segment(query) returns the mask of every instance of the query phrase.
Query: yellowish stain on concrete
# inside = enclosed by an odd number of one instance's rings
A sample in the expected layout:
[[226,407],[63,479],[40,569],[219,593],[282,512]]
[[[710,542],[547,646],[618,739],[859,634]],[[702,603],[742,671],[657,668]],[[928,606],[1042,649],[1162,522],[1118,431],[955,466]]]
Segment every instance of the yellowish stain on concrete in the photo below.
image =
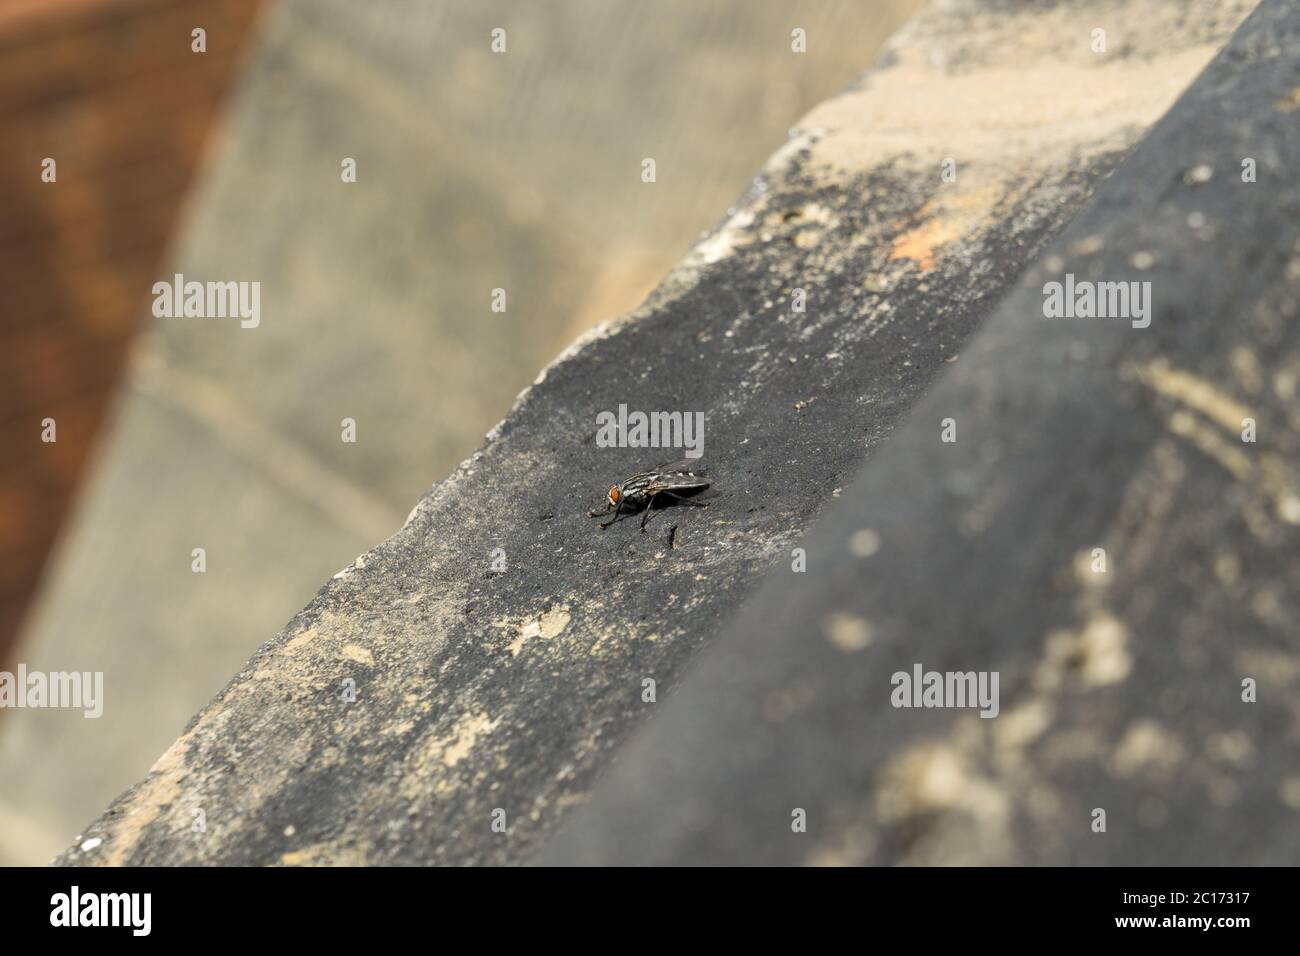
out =
[[1244,346],[1238,345],[1231,350],[1230,357],[1231,366],[1241,387],[1251,394],[1257,394],[1264,390],[1264,374],[1257,356],[1254,351]]
[[366,866],[365,854],[361,850],[353,848],[343,848],[331,843],[316,843],[282,854],[279,861],[281,865],[290,867],[349,866]]
[[1133,663],[1128,648],[1128,632],[1122,621],[1103,611],[1092,614],[1078,630],[1057,630],[1048,635],[1045,655],[1035,673],[1034,684],[1040,691],[1055,691],[1075,681],[1085,688],[1102,687],[1128,678]]
[[[467,783],[451,772],[467,758],[500,726],[501,718],[490,717],[484,710],[474,710],[463,715],[449,728],[436,736],[427,737],[411,749],[399,786],[403,797],[412,801],[426,799],[431,795],[442,797],[451,794],[464,785],[478,787],[486,778],[486,771],[480,771]],[[486,767],[486,759],[480,758],[478,764]],[[498,760],[498,767],[505,766]]]
[[226,698],[219,698],[203,711],[194,727],[177,739],[154,763],[125,813],[113,819],[110,830],[104,836],[104,864],[114,866],[124,865],[133,849],[148,828],[166,814],[170,817],[175,825],[189,827],[191,823],[190,814],[198,799],[197,786],[183,787],[190,774],[185,762],[185,755],[190,745],[208,735],[218,734],[226,720]]
[[1104,564],[1101,556],[1093,554],[1093,549],[1085,549],[1076,552],[1072,564],[1072,570],[1076,583],[1086,589],[1098,589],[1105,588],[1111,582],[1108,556]]
[[497,721],[488,718],[486,714],[476,713],[463,718],[457,723],[452,740],[448,743],[442,757],[444,765],[450,768],[455,766],[471,752],[479,739],[491,733],[497,725]]
[[1238,481],[1247,482],[1253,473],[1253,464],[1242,448],[1232,444],[1220,434],[1212,430],[1201,420],[1185,411],[1179,410],[1169,416],[1168,425],[1170,431],[1181,438],[1188,440],[1232,475]]
[[519,654],[527,642],[535,638],[550,640],[561,634],[571,621],[571,611],[569,605],[557,605],[537,616],[520,621],[512,621],[507,618],[497,619],[492,623],[498,627],[515,630],[515,635],[506,648],[513,658]]
[[[1008,823],[1013,817],[1054,827],[1070,798],[1055,791],[1046,775],[1051,767],[1106,758],[1110,749],[1095,731],[1060,728],[1043,744],[1058,717],[1058,699],[1068,692],[1083,692],[1124,680],[1133,669],[1125,624],[1095,604],[1102,591],[1084,591],[1085,620],[1078,629],[1050,633],[1027,700],[1005,709],[998,721],[959,718],[941,740],[931,739],[911,746],[890,763],[876,792],[876,809],[881,821],[909,834],[912,845],[904,862],[1015,862],[1018,852]],[[1181,760],[1181,747],[1169,746],[1166,753],[1152,755],[1154,733],[1141,724],[1119,748],[1118,766],[1127,772],[1166,766],[1173,754]]]
[[992,219],[996,210],[1012,198],[1002,186],[997,184],[968,187],[960,182],[945,186],[938,197],[926,203],[918,212],[923,222],[893,239],[889,255],[889,261],[909,260],[915,262],[919,271],[930,271],[948,245],[962,239],[973,240]]
[[1025,704],[1003,713],[1000,718],[994,722],[993,732],[994,740],[1000,750],[1008,754],[1018,754],[1044,734],[1051,725],[1054,718],[1054,707],[1047,701],[1036,697]]
[[838,650],[843,653],[855,653],[866,649],[874,640],[873,630],[869,622],[861,616],[840,612],[836,612],[823,619],[823,632],[827,640]]
[[280,863],[285,866],[308,866],[316,863],[321,852],[325,848],[320,844],[315,844],[310,847],[281,854]]
[[[1157,393],[1178,401],[1181,406],[1167,416],[1167,427],[1171,433],[1186,441],[1229,473],[1235,480],[1255,495],[1245,508],[1245,516],[1252,531],[1258,535],[1266,535],[1273,521],[1300,525],[1300,477],[1283,456],[1265,447],[1241,441],[1245,418],[1255,419],[1255,412],[1200,376],[1175,368],[1166,359],[1157,359],[1143,366],[1124,370]],[[1232,357],[1233,369],[1246,387],[1259,386],[1263,381],[1253,354],[1237,346]]]
[[941,247],[959,238],[964,234],[962,229],[957,223],[940,219],[932,219],[895,238],[891,246],[889,257],[891,261],[906,259],[916,262],[919,271],[928,271],[934,268],[935,256]]
[[877,793],[877,812],[883,822],[902,824],[938,813],[959,812],[972,818],[986,844],[1000,844],[1009,850],[1010,841],[1005,835],[1011,807],[1007,794],[993,782],[977,773],[960,748],[944,743],[926,743],[907,750],[885,769],[882,784]]
[[1127,730],[1117,746],[1111,760],[1112,771],[1118,776],[1128,778],[1143,774],[1161,775],[1170,773],[1182,762],[1184,755],[1182,744],[1174,734],[1153,720],[1142,719],[1133,723]]
[[1279,500],[1277,510],[1279,518],[1289,524],[1300,525],[1300,496],[1288,495]]
[[414,722],[407,720],[387,727],[384,732],[386,736],[400,737],[405,735],[414,729]]
[[716,232],[702,240],[691,250],[686,259],[686,264],[698,267],[715,263],[728,256],[738,248],[748,245],[756,240],[749,228],[755,221],[755,210],[745,209],[739,211],[719,227]]
[[1300,108],[1300,85],[1285,96],[1278,100],[1276,104],[1279,109],[1284,112],[1292,112]]
[[343,658],[368,666],[374,666],[375,663],[373,653],[368,649],[355,644],[348,644],[343,647],[340,653]]
[[[1231,474],[1233,478],[1257,495],[1257,501],[1246,505],[1246,518],[1252,530],[1258,535],[1266,533],[1271,521],[1277,520],[1292,525],[1300,525],[1300,482],[1292,470],[1274,453],[1262,452],[1254,462],[1244,449],[1251,446],[1241,445],[1231,438],[1226,438],[1189,413],[1180,410],[1169,417],[1168,426],[1172,433],[1188,441]],[[1271,504],[1271,514],[1261,506],[1265,503]]]
[[315,627],[307,629],[287,642],[284,648],[285,653],[290,654],[295,654],[317,637],[319,633]]
[[571,619],[570,611],[567,605],[553,608],[543,613],[539,620],[540,634],[543,639],[552,639],[564,631]]
[[1205,748],[1208,755],[1216,761],[1230,764],[1236,767],[1246,767],[1252,761],[1254,754],[1254,741],[1245,731],[1234,730],[1216,733],[1207,738]]
[[[1234,654],[1234,667],[1244,676],[1257,676],[1267,673],[1271,684],[1291,687],[1300,684],[1300,662],[1293,654],[1262,648],[1245,648]],[[1300,700],[1300,693],[1290,693],[1291,697]]]
[[190,741],[190,734],[177,739],[151,767],[147,778],[125,818],[119,818],[105,841],[105,863],[116,867],[123,865],[146,828],[160,816],[166,806],[175,806],[181,795],[180,780],[184,771],[184,753]]
[[1139,577],[1151,564],[1161,545],[1169,517],[1176,507],[1179,493],[1187,477],[1187,469],[1176,442],[1171,439],[1161,438],[1154,442],[1138,470],[1128,482],[1123,494],[1118,514],[1105,538],[1108,546],[1108,574],[1099,576],[1108,580],[1122,568],[1122,574]]
[[1140,380],[1159,393],[1179,401],[1210,419],[1229,431],[1239,435],[1242,429],[1244,419],[1254,417],[1252,410],[1203,378],[1191,372],[1175,368],[1165,359],[1156,359],[1139,369]]
[[[189,830],[192,810],[204,804],[205,770],[202,762],[212,753],[213,741],[222,741],[229,723],[250,695],[259,696],[259,682],[272,681],[299,689],[306,685],[319,690],[323,685],[308,682],[303,676],[310,668],[311,658],[287,652],[287,645],[245,680],[235,684],[201,712],[194,726],[176,740],[154,764],[127,806],[110,821],[104,836],[104,855],[100,862],[109,865],[124,865],[144,834],[162,821],[161,826]],[[242,791],[241,800],[252,819],[267,794],[275,793],[308,759],[312,748],[308,735],[286,739],[279,748],[279,760]],[[313,627],[291,639],[296,651],[320,636]],[[191,747],[199,753],[198,770],[191,770],[184,759]],[[329,767],[340,760],[338,751],[326,752],[319,765]],[[329,629],[328,615],[321,618],[320,626]],[[236,820],[227,825],[237,828],[242,824]],[[272,722],[275,718],[262,713],[263,718]]]
[[1069,252],[1075,256],[1088,256],[1093,255],[1101,251],[1104,247],[1104,238],[1100,235],[1095,234],[1083,238],[1073,243],[1069,248]]
[[851,823],[846,827],[836,830],[827,841],[819,845],[806,855],[801,865],[812,867],[836,867],[859,866],[868,864],[879,843],[878,839],[870,828],[861,823]]

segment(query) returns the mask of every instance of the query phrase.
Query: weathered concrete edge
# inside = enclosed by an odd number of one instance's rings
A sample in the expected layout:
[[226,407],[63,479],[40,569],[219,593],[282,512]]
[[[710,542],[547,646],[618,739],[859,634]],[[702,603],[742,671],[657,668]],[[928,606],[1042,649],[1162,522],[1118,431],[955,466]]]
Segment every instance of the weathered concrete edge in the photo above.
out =
[[[223,787],[222,775],[258,773],[264,781],[277,779],[272,771],[258,768],[258,761],[277,762],[276,754],[283,758],[293,746],[278,735],[292,731],[292,722],[281,722],[279,716],[268,713],[275,701],[274,696],[248,698],[257,703],[240,704],[238,711],[225,710],[225,703],[245,692],[252,692],[261,680],[268,693],[277,689],[277,682],[283,681],[283,692],[291,696],[313,682],[299,680],[296,689],[292,680],[294,667],[285,663],[279,652],[320,636],[317,625],[336,610],[348,610],[349,596],[359,593],[346,585],[350,577],[356,581],[381,582],[386,573],[392,573],[386,589],[388,595],[405,589],[400,579],[409,579],[417,567],[427,565],[431,555],[445,563],[464,560],[464,553],[439,552],[435,544],[421,543],[418,555],[412,552],[413,562],[399,569],[393,562],[396,547],[381,546],[362,556],[354,565],[340,573],[340,586],[328,586],[308,610],[296,618],[282,634],[263,648],[240,677],[191,724],[187,734],[207,718],[211,728],[200,747],[198,740],[182,741],[160,763],[149,780],[131,791],[115,804],[110,816],[123,809],[129,817],[132,810],[145,809],[144,819],[121,821],[129,829],[147,826],[152,834],[144,857],[128,857],[138,862],[158,861],[170,858],[159,854],[178,853],[182,855],[170,859],[189,859],[189,853],[208,854],[221,851],[219,839],[200,846],[168,845],[166,814],[176,816],[179,808],[194,790],[203,791]],[[412,530],[410,535],[399,534],[389,539],[388,545],[401,539],[403,543],[431,531],[434,513],[454,511],[457,504],[477,505],[494,503],[490,496],[484,499],[480,488],[488,476],[479,469],[483,462],[506,453],[501,451],[505,439],[519,436],[519,419],[526,417],[534,406],[546,403],[543,391],[535,388],[526,391],[512,412],[492,434],[489,442],[446,481],[437,485],[412,513],[404,530]],[[586,338],[582,347],[569,350],[562,361],[550,366],[546,376],[574,376],[583,370],[575,368],[593,357],[591,353],[602,350],[589,347],[597,341],[627,338],[610,333],[624,331],[635,334],[641,324],[664,319],[663,327],[680,329],[683,316],[673,314],[675,306],[699,288],[694,276],[688,277],[682,287],[672,288],[682,277],[676,271],[666,287],[671,293],[655,298],[631,317]],[[826,468],[818,466],[818,470],[802,476],[805,480],[812,476],[817,480],[804,484],[798,492],[799,519],[776,530],[760,543],[762,548],[747,560],[751,569],[759,552],[769,561],[774,547],[797,533],[814,508],[823,501],[831,486],[827,479],[838,473],[834,467]],[[341,858],[354,834],[345,830],[332,839],[342,839],[342,844],[320,843],[308,855],[296,850],[284,855],[296,861],[315,861]],[[734,225],[724,245],[739,246],[757,241],[762,227],[752,222]],[[254,841],[251,833],[239,836],[239,847],[231,841],[224,846],[242,853],[266,853],[270,834],[259,834]],[[298,809],[304,812],[311,811],[313,802],[322,806],[339,797],[341,793],[310,789],[302,792],[299,798],[307,802]],[[1013,234],[1009,238],[1017,241],[994,247],[1010,255],[1020,246],[1020,251],[1033,247],[1041,236],[1037,233]],[[254,740],[266,756],[244,751],[245,766],[227,767],[223,753],[228,749],[238,751],[240,746],[247,747]],[[252,812],[246,804],[227,793],[226,819],[242,810],[247,815]],[[382,604],[376,603],[361,609],[360,616],[383,617]],[[743,255],[732,260],[732,266],[747,268],[762,262],[761,258],[746,259]],[[781,202],[789,205],[791,188],[809,189],[806,183],[795,188],[781,182]],[[129,808],[131,795],[140,793],[142,786],[149,790],[140,807]],[[591,456],[581,463],[584,471],[604,467]],[[342,649],[354,654],[371,652],[350,642]],[[354,622],[346,627],[350,635],[362,634],[365,630]],[[756,199],[746,205],[737,216],[741,217],[761,203]],[[624,357],[617,348],[610,361],[619,368]],[[1107,167],[1103,165],[1089,167],[1089,175],[1102,175]],[[113,847],[114,852],[129,852],[132,841]],[[793,170],[782,170],[782,175],[800,175],[797,162],[792,162]],[[1024,261],[999,263],[1017,271]],[[754,410],[755,421],[763,421],[760,412],[768,412],[769,407]],[[418,855],[420,849],[408,845],[400,851]],[[478,723],[495,724],[495,719],[478,717]],[[246,724],[254,714],[255,710],[266,715]],[[759,484],[754,490],[764,494],[770,491]],[[383,853],[398,853],[400,848],[384,848]],[[773,211],[779,214],[782,205],[772,202]],[[435,575],[432,583],[449,584]],[[886,418],[875,423],[887,427],[890,421]],[[985,307],[976,302],[970,307],[979,311]],[[839,181],[838,187],[843,188],[851,179]],[[433,743],[445,750],[446,745],[435,739]],[[586,545],[589,555],[596,555],[591,545]],[[751,296],[759,291],[751,288],[745,291]],[[751,489],[737,486],[737,491],[744,493]],[[193,771],[198,771],[198,780],[191,779]],[[596,709],[592,719],[602,719]],[[184,789],[174,789],[188,779]],[[637,350],[628,348],[629,354],[639,354]],[[822,392],[823,400],[830,396],[830,392]],[[717,510],[723,513],[724,503],[720,503]],[[471,852],[489,852],[480,847]],[[228,724],[232,728],[228,731],[220,730]],[[79,858],[76,862],[97,862]],[[915,246],[913,242],[906,247],[909,251]],[[901,355],[892,356],[901,363]],[[844,421],[832,423],[843,427]],[[772,496],[779,499],[780,490]],[[421,596],[417,593],[410,596],[414,599]],[[408,648],[423,652],[424,648]],[[313,681],[320,674],[312,673]],[[240,824],[226,824],[238,828]],[[299,714],[297,721],[305,719]]]

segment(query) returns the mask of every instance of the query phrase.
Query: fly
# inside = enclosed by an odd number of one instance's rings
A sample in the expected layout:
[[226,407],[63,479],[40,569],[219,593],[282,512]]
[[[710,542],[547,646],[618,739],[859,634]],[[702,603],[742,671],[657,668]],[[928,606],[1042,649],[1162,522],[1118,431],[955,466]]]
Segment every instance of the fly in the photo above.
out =
[[708,507],[707,503],[690,500],[689,496],[699,493],[710,486],[710,481],[699,471],[691,471],[691,459],[684,459],[648,471],[632,475],[623,481],[610,487],[606,499],[604,512],[588,511],[588,517],[596,517],[615,512],[610,520],[599,524],[601,530],[613,524],[624,510],[631,512],[645,509],[639,528],[643,533],[655,500],[667,499],[696,507]]

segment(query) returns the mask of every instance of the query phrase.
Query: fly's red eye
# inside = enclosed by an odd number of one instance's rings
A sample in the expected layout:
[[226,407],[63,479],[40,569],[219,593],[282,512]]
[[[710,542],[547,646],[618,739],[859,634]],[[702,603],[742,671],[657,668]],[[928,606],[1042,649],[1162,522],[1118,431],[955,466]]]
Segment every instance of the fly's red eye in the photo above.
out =
[[608,493],[609,500],[614,503],[618,502],[620,498],[620,491],[618,485],[613,485],[610,489]]

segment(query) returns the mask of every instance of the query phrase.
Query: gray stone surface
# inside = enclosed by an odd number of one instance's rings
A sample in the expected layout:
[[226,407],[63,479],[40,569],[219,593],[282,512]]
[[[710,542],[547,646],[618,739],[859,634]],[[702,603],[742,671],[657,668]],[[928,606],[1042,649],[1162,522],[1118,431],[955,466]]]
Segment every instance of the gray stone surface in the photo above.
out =
[[[63,863],[510,863],[528,858],[555,828],[568,808],[583,801],[610,756],[651,711],[667,706],[663,697],[698,649],[725,628],[772,565],[788,565],[792,548],[824,507],[961,354],[967,340],[1028,265],[1216,51],[1248,4],[1189,9],[1163,1],[1105,7],[1112,29],[1124,36],[1110,59],[1088,50],[1098,10],[1090,5],[945,4],[915,22],[855,88],[806,117],[734,213],[700,242],[641,309],[585,338],[549,368],[489,437],[486,445],[415,507],[404,528],[334,578],[288,626],[261,648],[152,769],[85,832],[103,840],[94,851],[62,856]],[[633,520],[600,532],[583,516],[611,481],[652,462],[655,452],[596,448],[595,414],[625,403],[635,409],[707,412],[705,460],[716,482],[706,509],[667,509],[640,535]],[[941,496],[953,476],[917,487],[917,497],[884,503],[897,518]],[[912,624],[923,632],[943,605],[922,603]],[[941,161],[955,157],[960,175],[955,183],[941,182]],[[643,680],[657,680],[661,704],[642,703]],[[793,289],[807,290],[807,312],[791,311]],[[1061,378],[1053,365],[1029,367],[1025,375]],[[505,811],[506,833],[493,832],[494,811]],[[507,564],[494,573],[491,553],[502,548]],[[195,809],[204,812],[206,831],[191,829]],[[984,592],[975,577],[960,586]]]
[[[1300,7],[1267,1],[980,329],[962,356],[806,538],[809,573],[774,572],[598,789],[540,857],[542,863],[1293,865],[1300,856],[1300,762],[1294,734],[1300,712],[1300,402],[1300,196],[1295,163],[1300,153]],[[1045,319],[1043,285],[1064,275],[1150,283],[1155,307],[1150,328],[1137,329],[1124,319]],[[894,707],[891,676],[925,669],[1000,673],[1000,715]],[[940,442],[940,421],[955,418],[957,442]],[[1243,678],[1258,681],[1258,703],[1242,702]],[[1242,182],[1242,161],[1257,163],[1257,183]],[[1257,421],[1257,442],[1241,441],[1246,418]],[[1107,811],[1106,832],[1092,831],[1094,808]],[[807,814],[807,833],[791,829],[796,807]],[[1106,572],[1094,569],[1094,548],[1106,549]]]

